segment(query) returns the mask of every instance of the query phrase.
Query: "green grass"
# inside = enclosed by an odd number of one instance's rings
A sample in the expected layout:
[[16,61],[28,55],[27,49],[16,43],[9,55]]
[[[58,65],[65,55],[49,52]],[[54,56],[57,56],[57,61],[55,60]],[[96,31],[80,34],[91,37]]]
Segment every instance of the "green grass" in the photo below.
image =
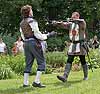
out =
[[[82,71],[76,72],[72,72],[70,73],[68,81],[65,83],[63,83],[56,78],[56,76],[60,74],[60,75],[63,73],[53,74],[46,74],[42,75],[42,80],[41,78],[42,82],[46,85],[46,88],[36,88],[31,86],[27,88],[23,88],[19,86],[22,86],[23,82],[23,78],[21,77],[17,78],[17,79],[1,80],[0,81],[0,94],[100,94],[100,69],[97,69],[92,73],[90,69],[89,74],[89,79],[86,81],[81,80],[83,79],[83,75]],[[30,84],[31,84],[35,77],[36,76],[32,76],[28,79],[30,79]]]

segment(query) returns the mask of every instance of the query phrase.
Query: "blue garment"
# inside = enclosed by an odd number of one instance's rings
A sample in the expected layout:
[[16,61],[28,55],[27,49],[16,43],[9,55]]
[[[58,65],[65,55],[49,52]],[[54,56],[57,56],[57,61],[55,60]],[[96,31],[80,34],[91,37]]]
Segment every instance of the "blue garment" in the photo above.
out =
[[[38,47],[37,44],[38,44],[36,40],[34,38],[33,40],[29,40],[25,41],[24,52],[25,50],[25,58],[26,64],[25,68],[24,73],[30,73],[31,71],[32,66],[35,58],[36,58],[38,67],[37,70],[38,71],[45,71],[46,60],[45,59],[43,52],[42,47]],[[41,45],[41,44],[40,43],[40,45]]]

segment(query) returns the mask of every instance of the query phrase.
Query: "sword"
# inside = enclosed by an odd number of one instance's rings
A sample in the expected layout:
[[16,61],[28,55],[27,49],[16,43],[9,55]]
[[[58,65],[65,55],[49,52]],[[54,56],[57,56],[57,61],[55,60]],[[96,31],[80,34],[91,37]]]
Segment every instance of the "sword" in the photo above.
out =
[[87,54],[88,60],[88,61],[90,64],[91,71],[93,72],[92,64],[90,59],[89,52],[88,54],[89,50],[87,46],[86,42],[82,45],[85,49]]

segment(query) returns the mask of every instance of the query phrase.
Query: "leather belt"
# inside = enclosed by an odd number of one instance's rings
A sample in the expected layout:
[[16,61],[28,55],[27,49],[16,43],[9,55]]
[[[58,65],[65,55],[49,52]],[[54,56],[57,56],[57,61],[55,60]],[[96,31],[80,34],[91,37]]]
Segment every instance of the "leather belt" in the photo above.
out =
[[28,38],[23,41],[25,41],[36,40],[33,38]]
[[71,40],[69,41],[75,44],[84,42],[84,40],[77,41],[73,41]]

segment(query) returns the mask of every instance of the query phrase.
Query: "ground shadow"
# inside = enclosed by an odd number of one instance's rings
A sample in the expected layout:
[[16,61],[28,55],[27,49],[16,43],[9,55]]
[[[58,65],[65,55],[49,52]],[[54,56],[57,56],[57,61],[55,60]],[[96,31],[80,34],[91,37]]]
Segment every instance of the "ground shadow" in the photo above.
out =
[[79,83],[83,81],[81,80],[75,80],[71,81],[63,82],[58,82],[54,83],[54,86],[58,86],[65,87],[69,87],[73,84]]
[[36,89],[32,87],[28,87],[22,88],[24,87],[20,87],[18,88],[9,88],[4,90],[0,90],[0,94],[17,94],[22,93],[29,94],[27,93]]
[[[24,87],[13,88],[9,88],[4,90],[0,90],[0,94],[21,94],[19,93],[27,94],[32,91],[34,91],[38,89],[36,88],[35,88],[31,86],[30,87],[22,88]],[[52,89],[58,89],[67,87],[67,88],[71,87],[72,84],[74,84],[82,82],[82,80],[70,80],[72,81],[68,81],[64,83],[60,81],[56,81],[48,84],[45,83],[47,87],[50,85],[54,86]],[[51,88],[49,89],[51,90]]]
[[68,81],[68,83],[73,84],[79,83],[83,81],[84,80],[74,80],[72,81]]

